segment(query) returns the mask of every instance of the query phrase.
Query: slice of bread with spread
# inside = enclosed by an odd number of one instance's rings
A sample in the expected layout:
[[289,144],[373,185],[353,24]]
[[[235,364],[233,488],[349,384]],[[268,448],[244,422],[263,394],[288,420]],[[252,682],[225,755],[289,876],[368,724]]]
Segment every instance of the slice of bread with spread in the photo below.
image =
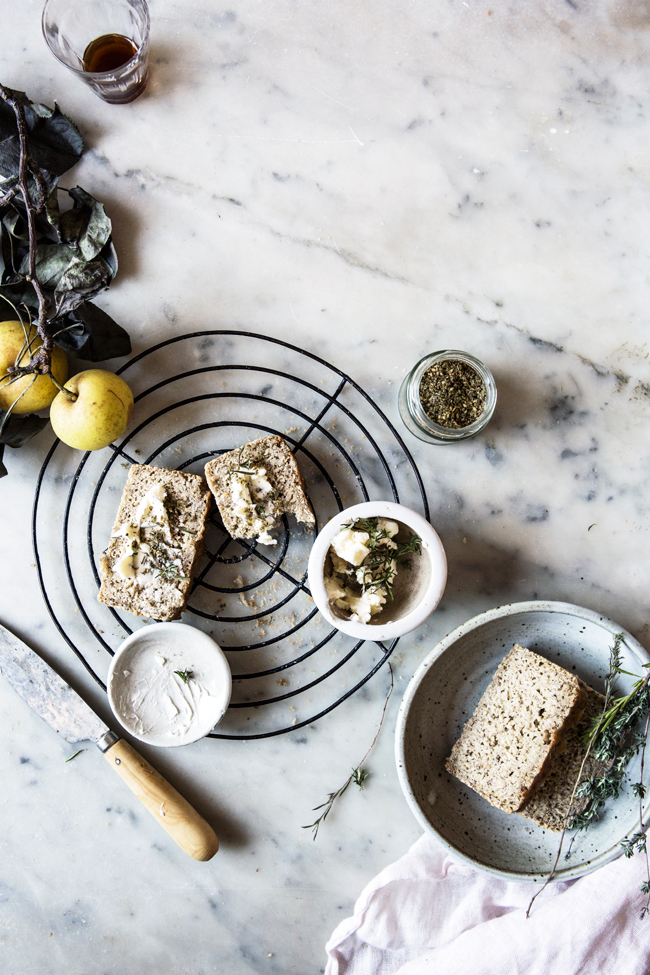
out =
[[287,443],[278,435],[271,435],[248,443],[242,447],[223,454],[208,463],[205,468],[205,475],[217,503],[225,528],[232,537],[238,539],[255,539],[262,544],[275,545],[276,541],[270,534],[270,530],[276,526],[284,513],[292,513],[298,521],[313,527],[315,521],[298,465]]
[[516,644],[501,663],[446,762],[447,770],[495,806],[509,813],[518,811],[544,776],[555,747],[570,727],[578,722],[586,705],[586,693],[577,677],[555,664]]
[[201,476],[134,463],[129,472],[109,544],[100,561],[102,582],[98,597],[100,602],[112,607],[126,610],[138,616],[163,621],[178,619],[184,610],[193,578],[205,548],[204,539],[211,497],[209,489]]
[[576,785],[604,772],[606,767],[590,755],[584,761],[588,745],[588,735],[594,723],[603,713],[606,697],[583,683],[587,699],[586,706],[580,721],[567,730],[564,740],[559,743],[553,754],[545,777],[519,810],[520,814],[536,822],[544,828],[560,833],[570,819],[582,811],[588,800],[584,798],[572,798]]

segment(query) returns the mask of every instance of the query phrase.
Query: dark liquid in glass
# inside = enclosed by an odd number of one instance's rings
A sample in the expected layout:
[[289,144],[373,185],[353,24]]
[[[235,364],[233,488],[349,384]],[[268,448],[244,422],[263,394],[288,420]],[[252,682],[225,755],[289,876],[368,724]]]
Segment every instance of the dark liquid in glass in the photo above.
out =
[[82,61],[84,70],[90,72],[102,72],[111,71],[125,64],[136,55],[137,49],[129,38],[119,34],[106,34],[92,41],[85,50]]

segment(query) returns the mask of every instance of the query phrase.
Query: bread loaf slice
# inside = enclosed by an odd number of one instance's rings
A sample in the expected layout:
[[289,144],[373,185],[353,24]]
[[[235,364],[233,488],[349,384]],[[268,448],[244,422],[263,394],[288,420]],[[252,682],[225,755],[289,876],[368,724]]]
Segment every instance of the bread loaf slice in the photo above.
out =
[[98,597],[101,603],[130,612],[137,616],[163,621],[178,619],[185,608],[192,580],[205,548],[204,539],[211,496],[204,479],[200,476],[151,466],[134,464],[130,470],[117,514],[110,542],[100,561],[102,582]]
[[447,770],[498,808],[510,813],[518,810],[541,779],[554,748],[567,728],[579,720],[585,705],[586,695],[577,677],[528,649],[515,645],[501,663],[446,762]]
[[305,491],[304,482],[296,461],[286,442],[278,435],[271,435],[254,441],[221,455],[208,463],[205,468],[206,479],[217,503],[225,528],[233,538],[257,538],[262,544],[277,544],[268,532],[277,525],[282,513],[292,513],[298,521],[313,527],[315,519]]
[[572,727],[567,730],[564,740],[559,743],[552,755],[546,775],[518,812],[549,830],[561,832],[568,821],[584,809],[587,802],[586,798],[571,800],[576,782],[580,774],[579,784],[605,771],[606,767],[590,755],[585,762],[581,773],[581,767],[587,751],[587,738],[595,720],[599,719],[603,712],[606,699],[603,695],[581,682],[586,694],[586,705],[581,719]]

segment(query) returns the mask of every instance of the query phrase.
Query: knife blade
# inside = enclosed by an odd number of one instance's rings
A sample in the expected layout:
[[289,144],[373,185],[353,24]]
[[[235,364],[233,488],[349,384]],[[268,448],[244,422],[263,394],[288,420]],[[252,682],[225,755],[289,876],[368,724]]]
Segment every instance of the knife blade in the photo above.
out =
[[0,624],[0,673],[29,706],[69,743],[91,740],[98,746],[111,766],[141,802],[185,852],[197,860],[210,860],[218,850],[218,839],[213,829],[179,793],[126,741],[113,732],[72,687],[31,648]]

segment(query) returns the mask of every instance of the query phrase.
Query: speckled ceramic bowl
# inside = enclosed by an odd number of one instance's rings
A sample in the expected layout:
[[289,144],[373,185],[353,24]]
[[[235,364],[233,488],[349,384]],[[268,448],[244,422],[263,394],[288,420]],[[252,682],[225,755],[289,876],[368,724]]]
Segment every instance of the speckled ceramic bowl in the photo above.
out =
[[[515,642],[574,672],[594,689],[602,690],[616,633],[624,633],[623,667],[639,675],[650,657],[643,647],[617,624],[589,610],[565,603],[532,601],[495,608],[465,623],[444,638],[422,663],[409,684],[399,712],[396,735],[396,757],[399,779],[406,798],[417,820],[457,857],[471,866],[508,879],[539,882],[546,878],[557,852],[559,836],[518,815],[501,812],[445,771],[444,763],[499,664]],[[609,803],[601,819],[576,837],[569,860],[561,859],[554,879],[568,880],[588,873],[621,855],[621,841],[638,829],[638,802],[627,785],[615,803]],[[635,679],[624,675],[617,679],[616,693],[628,692]],[[630,765],[631,781],[639,781],[638,758]],[[650,795],[643,815],[647,824],[650,811]],[[646,771],[646,786],[650,778],[650,770]]]

